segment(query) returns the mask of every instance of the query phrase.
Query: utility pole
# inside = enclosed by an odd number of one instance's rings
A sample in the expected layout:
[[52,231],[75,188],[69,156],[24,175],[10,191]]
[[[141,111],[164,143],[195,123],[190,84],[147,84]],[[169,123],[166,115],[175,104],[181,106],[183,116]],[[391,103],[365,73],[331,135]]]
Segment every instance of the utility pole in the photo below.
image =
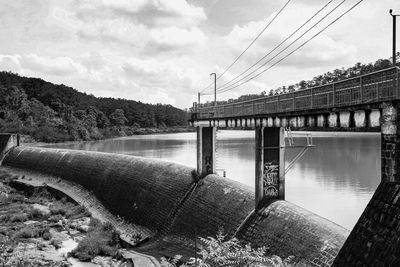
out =
[[218,106],[217,105],[216,98],[216,73],[212,73],[209,75],[214,75],[214,107]]
[[200,91],[198,94],[198,105],[200,105]]
[[393,37],[392,54],[392,58],[393,66],[396,66],[396,17],[400,15],[398,15],[392,14],[392,9],[390,9],[389,12],[393,19]]

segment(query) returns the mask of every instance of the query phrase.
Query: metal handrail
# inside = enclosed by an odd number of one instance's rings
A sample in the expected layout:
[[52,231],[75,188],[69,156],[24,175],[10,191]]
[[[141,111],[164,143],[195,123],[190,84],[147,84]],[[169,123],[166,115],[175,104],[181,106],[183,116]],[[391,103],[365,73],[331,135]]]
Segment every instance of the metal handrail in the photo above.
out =
[[[399,72],[400,68],[398,66],[342,80],[332,83],[300,90],[279,95],[267,96],[244,101],[224,104],[216,107],[197,107],[196,111],[192,112],[200,115],[199,118],[212,118],[243,115],[256,115],[259,109],[259,105],[263,105],[265,110],[262,114],[268,113],[291,112],[289,111],[326,108],[351,104],[369,103],[377,98],[386,100],[393,99],[397,99],[400,97],[399,92],[400,88],[393,88],[392,94],[388,95],[378,95],[372,99],[366,98],[365,94],[371,94],[372,89],[369,86],[374,85],[378,90],[380,86],[384,85],[392,81],[395,83],[395,87],[399,87]],[[381,74],[386,74],[390,72],[390,78],[370,83],[364,79]],[[306,108],[296,107],[296,100],[304,100],[305,97],[310,97],[310,105]],[[267,105],[276,103],[276,112],[267,112]],[[337,96],[342,97],[347,91],[349,96],[343,101],[336,103]],[[350,81],[354,81],[347,87],[342,87],[335,89],[335,85],[342,85]],[[286,106],[285,110],[281,110],[281,104],[286,104],[290,101],[292,101],[291,107]],[[233,109],[238,107],[241,109],[234,114]],[[323,104],[316,103],[316,99],[327,103]],[[359,86],[353,83],[359,79]],[[247,112],[246,106],[253,111]],[[218,116],[219,111],[224,116]],[[331,91],[326,89],[332,87]]]

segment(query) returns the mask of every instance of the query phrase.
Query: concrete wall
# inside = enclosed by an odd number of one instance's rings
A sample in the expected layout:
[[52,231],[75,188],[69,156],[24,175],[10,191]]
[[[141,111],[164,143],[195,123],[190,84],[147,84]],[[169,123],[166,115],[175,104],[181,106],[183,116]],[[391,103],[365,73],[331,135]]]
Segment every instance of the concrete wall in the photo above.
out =
[[212,174],[200,180],[193,179],[192,174],[193,169],[181,165],[131,156],[95,152],[22,147],[14,147],[3,160],[4,166],[51,175],[80,185],[92,192],[110,212],[146,229],[150,234],[148,243],[143,243],[135,249],[158,257],[162,255],[172,256],[178,254],[188,257],[194,256],[194,233],[201,237],[214,236],[222,226],[228,235],[233,236],[236,231],[241,239],[252,242],[254,246],[267,246],[271,248],[271,253],[284,257],[294,254],[296,262],[318,267],[323,259],[335,256],[346,236],[346,230],[297,206],[284,201],[278,201],[263,209],[261,213],[251,214],[254,207],[254,194],[253,189],[236,182]]
[[282,257],[295,256],[295,262],[301,266],[327,266],[331,265],[349,233],[347,230],[300,207],[291,203],[284,201],[276,201],[256,214],[255,212],[246,222],[246,224],[238,233],[238,238],[246,242],[250,242],[259,246],[264,246],[269,248],[270,253],[278,255]]
[[193,169],[180,165],[130,156],[116,154],[81,151],[22,147],[14,147],[3,161],[4,165],[22,169],[35,171],[56,176],[81,185],[93,193],[112,213],[117,214],[132,222],[146,227],[155,233],[165,222],[170,214],[189,188],[193,181],[191,173]]
[[19,145],[19,136],[16,134],[0,134],[0,166],[4,157],[12,147]]
[[352,231],[334,262],[334,266],[400,266],[400,236],[399,232],[400,224],[400,184],[397,182],[381,182],[378,188]]

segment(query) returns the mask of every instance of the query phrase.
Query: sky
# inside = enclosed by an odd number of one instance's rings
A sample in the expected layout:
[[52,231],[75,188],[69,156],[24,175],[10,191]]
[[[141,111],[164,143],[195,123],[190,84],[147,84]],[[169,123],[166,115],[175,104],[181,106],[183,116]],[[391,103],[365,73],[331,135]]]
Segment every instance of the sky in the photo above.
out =
[[[64,84],[86,93],[101,97],[127,98],[147,103],[160,103],[169,104],[182,108],[189,108],[197,99],[197,94],[213,82],[211,73],[221,74],[257,36],[266,25],[271,24],[254,43],[224,75],[217,80],[217,88],[234,78],[270,51],[327,3],[327,7],[286,43],[293,41],[343,0],[291,0],[278,16],[271,22],[288,0],[62,0],[0,0],[0,70],[16,72],[23,76],[36,77],[58,84]],[[337,68],[349,67],[358,62],[369,63],[381,58],[390,58],[392,51],[392,18],[389,14],[389,9],[393,9],[395,14],[400,14],[400,0],[364,0],[356,7],[300,49],[253,80],[236,88],[217,95],[217,99],[224,100],[246,94],[257,93],[296,83]],[[344,0],[343,4],[290,47],[260,70],[267,68],[315,34],[355,4],[359,0]],[[203,91],[212,95],[202,95],[202,101],[213,100],[212,88]],[[282,45],[264,60],[270,59],[286,45]],[[400,17],[398,17],[398,47],[400,47]]]

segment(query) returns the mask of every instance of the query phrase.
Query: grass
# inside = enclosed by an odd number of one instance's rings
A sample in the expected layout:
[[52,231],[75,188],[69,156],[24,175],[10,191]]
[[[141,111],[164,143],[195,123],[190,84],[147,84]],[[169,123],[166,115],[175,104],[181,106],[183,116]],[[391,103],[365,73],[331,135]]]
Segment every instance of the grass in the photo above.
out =
[[77,248],[70,252],[70,256],[75,257],[82,261],[88,261],[92,260],[95,256],[99,255],[116,257],[118,256],[119,242],[119,235],[115,229],[112,225],[108,223],[104,224],[100,222],[96,219],[91,219],[89,230],[87,235],[79,244]]
[[50,228],[42,224],[33,224],[25,226],[16,232],[15,232],[13,237],[16,239],[21,238],[35,238],[42,237],[46,234],[47,236],[50,235],[50,231],[49,233]]

